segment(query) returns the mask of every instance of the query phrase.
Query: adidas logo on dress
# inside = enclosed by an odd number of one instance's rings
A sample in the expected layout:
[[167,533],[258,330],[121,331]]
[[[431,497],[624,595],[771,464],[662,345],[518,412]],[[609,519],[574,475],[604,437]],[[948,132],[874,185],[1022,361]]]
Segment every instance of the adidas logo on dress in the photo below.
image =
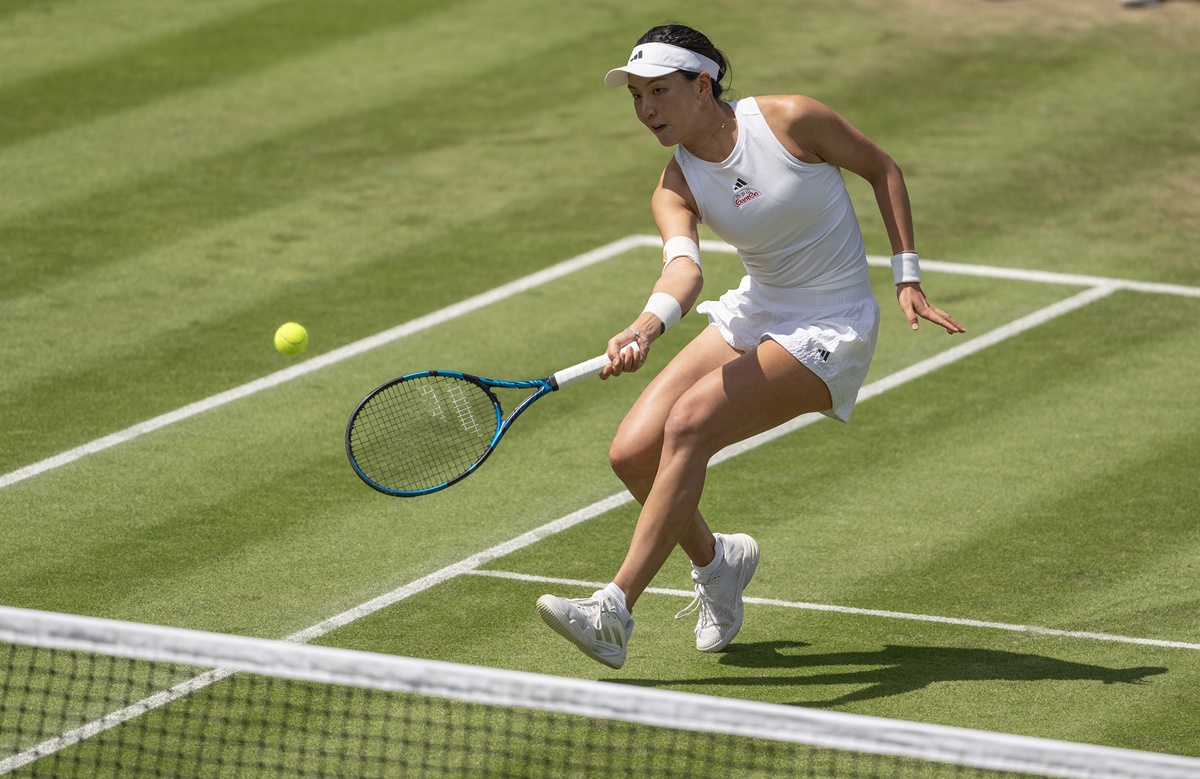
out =
[[762,194],[751,186],[745,180],[739,177],[735,182],[733,186],[734,198],[734,204],[739,208]]

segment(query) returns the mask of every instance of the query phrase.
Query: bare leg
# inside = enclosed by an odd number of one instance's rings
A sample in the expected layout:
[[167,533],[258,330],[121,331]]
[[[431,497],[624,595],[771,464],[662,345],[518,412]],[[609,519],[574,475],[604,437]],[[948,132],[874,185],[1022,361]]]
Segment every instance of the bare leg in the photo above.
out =
[[[663,444],[663,433],[672,409],[680,397],[708,373],[739,357],[741,353],[730,347],[716,329],[711,327],[705,329],[674,358],[655,378],[634,404],[622,422],[611,446],[609,457],[612,468],[638,502],[644,505],[652,489],[658,471]],[[700,513],[696,511],[680,537],[679,544],[692,562],[700,567],[713,561],[716,541]]]
[[[801,414],[831,408],[832,402],[826,385],[782,347],[769,339],[741,356],[736,354],[711,327],[675,359],[660,388],[648,387],[641,421],[663,420],[657,430],[661,439],[654,476],[648,479],[646,469],[653,447],[641,446],[639,457],[613,457],[615,469],[620,461],[626,470],[622,477],[643,506],[626,558],[614,580],[624,592],[630,610],[678,543],[695,563],[702,565],[712,560],[712,535],[697,511],[710,458],[724,447],[770,429]],[[623,430],[643,404],[641,398],[622,425]],[[654,428],[643,428],[643,440],[654,433]],[[674,396],[664,419],[661,408]],[[712,341],[714,334],[725,352]],[[641,468],[630,466],[638,458]]]

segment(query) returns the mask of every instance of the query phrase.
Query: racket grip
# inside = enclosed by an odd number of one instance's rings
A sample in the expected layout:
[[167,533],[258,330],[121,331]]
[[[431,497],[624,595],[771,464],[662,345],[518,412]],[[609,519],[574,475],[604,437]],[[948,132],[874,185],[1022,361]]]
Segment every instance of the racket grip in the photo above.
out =
[[[557,390],[584,379],[598,375],[605,366],[611,364],[611,360],[604,354],[564,369],[552,375],[551,381]],[[622,348],[623,352],[631,349],[636,352],[641,349],[635,341]]]

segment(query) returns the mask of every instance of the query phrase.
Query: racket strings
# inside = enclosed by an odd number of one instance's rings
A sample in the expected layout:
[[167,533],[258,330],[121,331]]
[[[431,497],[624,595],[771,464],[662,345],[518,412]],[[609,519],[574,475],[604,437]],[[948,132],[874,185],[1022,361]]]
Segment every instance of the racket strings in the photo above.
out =
[[394,384],[379,391],[360,408],[351,428],[350,442],[356,464],[368,479],[387,489],[405,492],[417,492],[441,486],[465,474],[487,453],[498,426],[497,410],[491,396],[479,385],[455,376],[423,376]]

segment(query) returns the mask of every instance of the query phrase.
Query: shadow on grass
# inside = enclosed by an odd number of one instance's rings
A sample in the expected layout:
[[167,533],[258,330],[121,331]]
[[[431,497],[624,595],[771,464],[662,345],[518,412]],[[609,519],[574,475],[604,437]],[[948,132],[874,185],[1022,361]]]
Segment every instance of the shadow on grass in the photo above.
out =
[[654,680],[614,679],[610,681],[643,686],[683,687],[756,686],[794,687],[852,685],[857,688],[840,696],[824,700],[797,700],[792,704],[813,707],[831,707],[918,691],[938,682],[1045,681],[1097,681],[1106,684],[1145,684],[1147,677],[1166,673],[1169,669],[1161,667],[1138,667],[1119,669],[1060,660],[1046,656],[982,649],[889,645],[878,651],[808,654],[798,651],[810,645],[803,642],[773,641],[733,645],[719,657],[721,665],[757,670],[774,669],[804,672],[785,675],[753,675],[696,679]]

